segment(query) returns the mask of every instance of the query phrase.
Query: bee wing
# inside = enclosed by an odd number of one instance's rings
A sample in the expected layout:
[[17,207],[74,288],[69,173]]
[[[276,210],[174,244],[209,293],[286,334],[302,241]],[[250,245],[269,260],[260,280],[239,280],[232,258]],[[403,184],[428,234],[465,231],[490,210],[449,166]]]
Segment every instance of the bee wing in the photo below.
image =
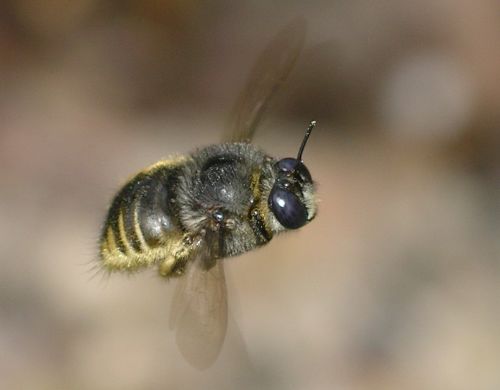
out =
[[224,141],[231,142],[251,142],[257,126],[272,98],[281,85],[285,82],[297,59],[304,44],[306,28],[306,24],[304,18],[298,18],[292,22],[285,28],[271,41],[261,54],[250,73],[245,86],[232,111],[224,135]]
[[222,260],[217,260],[211,268],[207,269],[205,256],[200,254],[188,264],[185,275],[178,281],[170,315],[170,327],[176,331],[176,342],[182,354],[189,363],[195,367],[201,369],[207,368],[215,361],[221,350],[227,328],[227,291]]

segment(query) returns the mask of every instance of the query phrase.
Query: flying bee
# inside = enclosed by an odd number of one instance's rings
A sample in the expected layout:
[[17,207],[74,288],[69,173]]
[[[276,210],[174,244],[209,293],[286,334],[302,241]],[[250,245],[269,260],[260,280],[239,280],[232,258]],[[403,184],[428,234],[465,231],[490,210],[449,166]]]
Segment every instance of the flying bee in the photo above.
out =
[[305,24],[301,19],[292,23],[274,38],[260,56],[233,111],[232,119],[224,137],[224,143],[205,147],[185,156],[162,160],[141,171],[125,184],[112,201],[100,238],[100,263],[105,270],[131,272],[154,266],[163,278],[181,277],[175,291],[170,318],[170,327],[176,331],[176,340],[182,354],[195,367],[206,368],[214,362],[221,350],[227,327],[227,300],[223,259],[241,254],[268,243],[277,233],[302,227],[316,216],[315,192],[312,177],[302,160],[302,154],[315,123],[311,121],[296,157],[276,159],[250,143],[258,123],[271,98],[290,73],[302,48],[305,34]]

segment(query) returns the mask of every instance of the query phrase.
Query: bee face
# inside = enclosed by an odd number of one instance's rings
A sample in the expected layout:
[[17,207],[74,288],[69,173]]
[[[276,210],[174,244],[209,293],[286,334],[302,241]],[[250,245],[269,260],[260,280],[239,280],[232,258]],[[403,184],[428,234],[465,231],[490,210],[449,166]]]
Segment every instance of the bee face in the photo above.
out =
[[268,203],[270,209],[280,224],[287,229],[296,229],[303,226],[315,217],[316,210],[313,181],[309,171],[302,160],[302,154],[312,131],[317,122],[312,121],[307,130],[298,153],[297,158],[285,158],[278,161],[274,166],[276,179],[269,196]]
[[300,161],[294,158],[285,158],[277,162],[274,167],[275,173],[277,178],[268,198],[268,204],[271,211],[282,226],[287,229],[296,229],[301,227],[313,219],[316,213],[316,209],[314,199],[314,190],[312,178],[306,166]]

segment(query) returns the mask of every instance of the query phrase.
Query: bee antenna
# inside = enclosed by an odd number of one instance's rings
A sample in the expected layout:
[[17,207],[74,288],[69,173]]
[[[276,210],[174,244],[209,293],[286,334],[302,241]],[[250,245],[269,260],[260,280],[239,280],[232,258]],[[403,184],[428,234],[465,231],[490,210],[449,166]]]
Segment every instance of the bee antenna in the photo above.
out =
[[311,121],[309,126],[306,131],[304,138],[301,145],[297,156],[297,160],[302,161],[302,154],[304,150],[305,146],[312,131],[316,124],[316,121],[314,120],[312,121]]

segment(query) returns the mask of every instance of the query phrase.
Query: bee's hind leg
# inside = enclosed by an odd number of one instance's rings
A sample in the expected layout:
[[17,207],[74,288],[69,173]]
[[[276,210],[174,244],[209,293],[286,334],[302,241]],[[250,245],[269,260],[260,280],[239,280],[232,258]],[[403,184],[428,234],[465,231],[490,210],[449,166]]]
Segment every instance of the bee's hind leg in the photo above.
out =
[[167,255],[159,264],[159,268],[158,270],[161,277],[177,277],[183,275],[188,261],[194,256],[195,248],[192,237],[186,234],[172,249],[170,254]]
[[168,255],[159,265],[158,271],[159,271],[160,276],[165,277],[176,276],[176,274],[174,271],[173,273],[175,265],[180,261],[173,255]]

